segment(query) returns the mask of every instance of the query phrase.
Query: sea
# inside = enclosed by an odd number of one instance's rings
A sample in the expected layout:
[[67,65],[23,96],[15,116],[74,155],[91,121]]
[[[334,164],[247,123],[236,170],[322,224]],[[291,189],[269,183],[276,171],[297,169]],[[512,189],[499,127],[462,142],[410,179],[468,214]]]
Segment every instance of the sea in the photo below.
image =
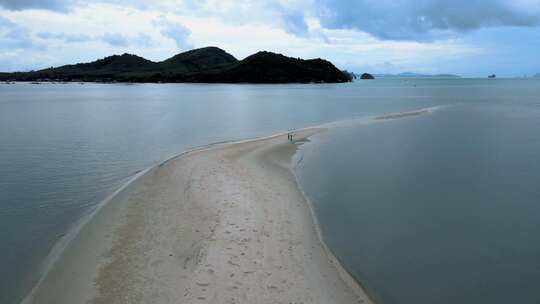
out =
[[[540,303],[540,281],[540,79],[433,79],[395,78],[340,84],[269,85],[32,83],[0,84],[0,303],[18,303],[39,279],[54,246],[109,195],[137,173],[186,150],[212,143],[247,139],[312,126],[322,126],[328,129],[301,146],[295,158],[294,169],[299,183],[316,214],[325,242],[345,267],[361,284],[376,303],[392,304],[397,303]],[[416,111],[419,115],[387,115]]]

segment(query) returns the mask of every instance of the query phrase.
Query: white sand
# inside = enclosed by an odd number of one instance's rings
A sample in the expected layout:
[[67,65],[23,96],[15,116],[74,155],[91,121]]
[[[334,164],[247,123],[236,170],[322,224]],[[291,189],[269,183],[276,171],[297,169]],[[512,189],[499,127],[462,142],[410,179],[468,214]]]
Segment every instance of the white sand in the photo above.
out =
[[[39,304],[116,303],[371,303],[362,289],[342,268],[321,242],[308,205],[303,197],[289,168],[291,157],[296,150],[296,145],[289,142],[285,134],[264,139],[210,148],[186,153],[152,169],[121,191],[96,214],[80,231],[45,278],[36,288],[26,302]],[[301,139],[321,130],[311,129],[296,132],[295,140]]]

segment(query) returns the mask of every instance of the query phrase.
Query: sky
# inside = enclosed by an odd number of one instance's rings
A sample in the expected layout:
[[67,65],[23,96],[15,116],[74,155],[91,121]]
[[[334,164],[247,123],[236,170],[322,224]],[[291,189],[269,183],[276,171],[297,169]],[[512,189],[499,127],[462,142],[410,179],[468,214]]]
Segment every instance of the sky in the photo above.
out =
[[13,71],[38,69],[72,63],[91,61],[114,54],[132,53],[158,62],[188,49],[209,46],[219,46],[240,59],[261,50],[272,51],[295,57],[328,59],[340,68],[356,72],[385,73],[413,72],[430,74],[449,73],[472,77],[482,77],[494,73],[500,76],[515,77],[540,73],[540,0],[155,0],[151,1],[103,0],[86,1],[72,0],[0,0],[0,71]]

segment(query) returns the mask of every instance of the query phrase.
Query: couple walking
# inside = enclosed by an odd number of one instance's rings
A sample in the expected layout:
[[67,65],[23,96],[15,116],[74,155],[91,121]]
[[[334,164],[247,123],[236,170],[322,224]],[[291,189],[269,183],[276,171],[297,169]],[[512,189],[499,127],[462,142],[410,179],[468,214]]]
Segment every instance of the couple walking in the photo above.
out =
[[289,141],[293,141],[293,139],[294,133],[290,132],[287,134],[288,138]]

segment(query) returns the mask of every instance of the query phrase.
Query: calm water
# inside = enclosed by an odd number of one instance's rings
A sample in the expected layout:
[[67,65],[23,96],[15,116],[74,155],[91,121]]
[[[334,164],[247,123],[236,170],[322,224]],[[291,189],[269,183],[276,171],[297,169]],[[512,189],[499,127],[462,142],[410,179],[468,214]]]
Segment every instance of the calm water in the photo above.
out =
[[427,304],[438,303],[540,303],[540,82],[508,81],[477,87],[465,86],[451,92],[444,88],[437,88],[436,96],[451,94],[462,100],[460,104],[418,117],[382,122],[349,123],[337,126],[304,147],[303,159],[297,170],[304,189],[316,208],[326,241],[346,267],[368,290],[377,302],[386,304],[403,303]]
[[[317,207],[324,233],[330,245],[354,275],[367,285],[374,295],[388,303],[443,303],[445,299],[499,302],[510,294],[527,304],[535,295],[532,285],[539,282],[538,215],[539,194],[534,187],[539,184],[540,85],[539,81],[497,80],[403,80],[395,79],[340,85],[108,85],[92,84],[0,85],[0,289],[0,303],[16,303],[38,277],[37,271],[52,245],[84,214],[136,172],[192,147],[219,141],[241,139],[334,121],[349,121],[336,124],[327,134],[305,147],[305,155],[299,173],[304,188]],[[368,116],[456,103],[460,104],[419,118],[373,124],[358,124]]]

